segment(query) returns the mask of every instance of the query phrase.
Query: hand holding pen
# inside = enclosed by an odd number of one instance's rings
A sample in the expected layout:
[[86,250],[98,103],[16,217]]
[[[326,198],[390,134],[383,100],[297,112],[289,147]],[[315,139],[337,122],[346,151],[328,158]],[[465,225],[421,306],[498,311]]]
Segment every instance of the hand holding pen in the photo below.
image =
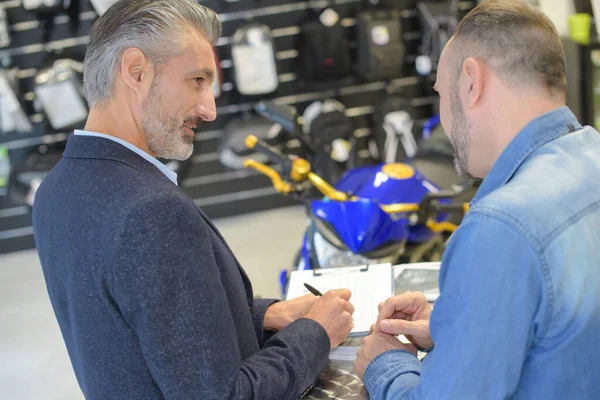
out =
[[330,340],[330,347],[333,348],[345,341],[348,335],[353,328],[352,315],[354,312],[354,307],[349,301],[352,293],[347,289],[336,289],[328,291],[324,294],[319,291],[310,285],[305,283],[305,287],[318,298],[309,309],[304,317],[314,320],[322,326],[326,332]]

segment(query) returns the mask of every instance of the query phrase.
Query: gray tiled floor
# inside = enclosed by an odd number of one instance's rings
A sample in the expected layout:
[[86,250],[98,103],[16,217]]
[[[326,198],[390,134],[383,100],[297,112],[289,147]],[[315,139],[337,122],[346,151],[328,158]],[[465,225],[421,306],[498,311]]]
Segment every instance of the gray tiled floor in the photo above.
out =
[[[79,400],[83,398],[76,381],[48,298],[42,273],[35,251],[27,251],[0,257],[0,399],[21,400],[43,399],[54,400]],[[280,269],[289,267],[295,252],[300,244],[305,221],[302,207],[292,207],[248,215],[218,220],[217,225],[251,278],[256,295],[267,297],[278,297],[277,275]]]

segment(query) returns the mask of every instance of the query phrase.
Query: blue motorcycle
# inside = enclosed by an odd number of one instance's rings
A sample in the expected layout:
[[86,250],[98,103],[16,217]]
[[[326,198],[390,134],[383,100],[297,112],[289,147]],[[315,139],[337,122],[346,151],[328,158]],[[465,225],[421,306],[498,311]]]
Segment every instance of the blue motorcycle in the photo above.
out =
[[[276,166],[268,166],[254,160],[245,160],[245,167],[252,168],[270,178],[274,187],[279,193],[305,201],[310,222],[304,237],[302,246],[294,263],[294,269],[300,270],[371,264],[430,261],[440,260],[447,237],[458,225],[448,219],[451,213],[463,214],[469,208],[467,203],[452,201],[463,193],[463,189],[444,190],[425,177],[414,165],[398,163],[353,168],[345,173],[334,187],[314,171],[310,162],[300,157],[286,154],[251,135],[246,138],[246,145],[266,155]],[[255,110],[263,116],[279,124],[310,150],[311,145],[301,134],[298,127],[296,110],[292,107],[261,101]],[[283,294],[287,283],[287,270],[283,270],[280,279]],[[308,194],[315,188],[322,195],[314,199]],[[443,169],[454,168],[444,165]]]

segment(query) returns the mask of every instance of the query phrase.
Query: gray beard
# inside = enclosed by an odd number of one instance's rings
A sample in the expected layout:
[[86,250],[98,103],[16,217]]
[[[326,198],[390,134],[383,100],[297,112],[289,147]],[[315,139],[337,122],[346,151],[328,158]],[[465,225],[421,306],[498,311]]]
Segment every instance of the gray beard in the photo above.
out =
[[172,160],[184,161],[191,157],[194,149],[194,138],[186,135],[184,131],[183,124],[178,118],[169,118],[163,114],[163,110],[160,93],[158,77],[155,77],[155,82],[153,82],[147,98],[143,105],[143,117],[142,124],[148,145],[150,149],[157,157]]

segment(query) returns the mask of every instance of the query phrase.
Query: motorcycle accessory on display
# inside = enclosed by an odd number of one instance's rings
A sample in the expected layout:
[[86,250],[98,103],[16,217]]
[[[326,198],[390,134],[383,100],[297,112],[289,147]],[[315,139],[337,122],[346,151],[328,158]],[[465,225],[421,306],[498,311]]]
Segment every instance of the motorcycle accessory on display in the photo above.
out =
[[54,18],[60,13],[66,13],[69,17],[69,26],[72,36],[76,36],[80,21],[79,15],[80,11],[80,0],[23,0],[22,3],[24,8],[28,11],[36,14],[38,20],[39,20],[42,31],[42,43],[47,43],[51,36],[55,25]]
[[360,13],[358,19],[358,62],[357,69],[363,79],[370,80],[391,79],[401,75],[405,56],[405,46],[402,37],[402,30],[400,12],[396,10],[370,11]]
[[40,146],[29,154],[23,163],[14,167],[11,174],[10,187],[10,198],[16,204],[24,204],[33,207],[36,192],[43,180],[56,164],[61,160],[64,150],[64,143],[50,146],[44,145]]
[[353,127],[352,120],[345,115],[345,105],[331,98],[324,101],[316,101],[307,107],[303,115],[302,131],[316,150],[311,161],[315,172],[331,182],[336,182],[348,167],[347,163],[352,160],[352,149],[351,142],[353,134]]
[[63,0],[22,0],[22,4],[25,9],[29,11],[40,11],[45,10],[49,11],[51,10],[56,11],[63,7]]
[[243,95],[262,95],[274,92],[277,88],[279,84],[276,63],[275,52],[270,29],[265,25],[255,23],[239,28],[234,34],[232,40],[231,51],[234,65],[236,86],[239,93]]
[[31,132],[33,128],[28,118],[23,109],[22,103],[19,100],[20,96],[16,90],[16,70],[9,71],[0,69],[0,132],[6,133],[11,132]]
[[340,16],[332,9],[328,8],[318,15],[312,16],[302,25],[300,42],[302,74],[306,81],[321,81],[344,78],[352,73],[352,65],[348,43],[345,37],[345,29],[341,24]]
[[[349,141],[352,136],[353,130],[351,119],[345,115],[346,107],[338,101],[333,99],[328,99],[324,101],[315,101],[306,108],[303,114],[303,121],[302,132],[309,137],[312,143],[317,147],[325,148],[329,153],[333,148],[333,142],[337,140],[342,140]],[[338,160],[342,162],[347,160]]]
[[35,85],[34,90],[36,97],[43,109],[51,125],[55,129],[63,129],[76,127],[82,125],[85,121],[88,115],[87,106],[84,99],[82,84],[80,73],[82,69],[82,64],[69,59],[60,59],[53,62],[52,67],[41,69],[35,77]]
[[0,5],[0,48],[6,47],[10,45],[11,41],[11,37],[9,32],[8,23],[8,22],[5,10]]
[[416,68],[419,75],[425,76],[437,70],[437,67],[441,53],[443,49],[451,37],[458,23],[459,0],[445,0],[443,1],[420,1],[417,5],[418,12],[422,27],[423,38],[420,53],[416,60]]
[[282,142],[284,137],[283,129],[279,124],[275,124],[263,118],[251,114],[247,114],[231,120],[226,126],[220,139],[219,148],[219,159],[222,165],[228,168],[235,169],[240,169],[244,168],[244,161],[250,159],[265,164],[269,163],[268,157],[264,154],[248,148],[245,143],[245,140],[248,135],[252,134],[271,145],[276,145]]
[[219,98],[222,94],[222,90],[223,76],[222,69],[220,65],[220,59],[218,55],[217,49],[213,46],[213,52],[215,59],[216,70],[216,74],[215,79],[211,87],[213,94],[215,98]]
[[374,119],[376,125],[374,131],[374,137],[377,147],[378,158],[383,162],[388,163],[392,163],[403,161],[407,158],[412,158],[416,153],[418,147],[414,132],[415,130],[415,123],[412,116],[413,110],[408,99],[404,96],[400,94],[391,94],[386,97],[385,101],[376,107]]
[[0,146],[0,196],[5,196],[8,192],[8,187],[11,169],[10,160],[8,150],[5,146]]
[[369,0],[369,3],[374,6],[381,8],[394,9],[404,10],[415,6],[416,0]]
[[117,2],[117,0],[90,0],[96,12],[99,16],[102,16],[113,4]]

